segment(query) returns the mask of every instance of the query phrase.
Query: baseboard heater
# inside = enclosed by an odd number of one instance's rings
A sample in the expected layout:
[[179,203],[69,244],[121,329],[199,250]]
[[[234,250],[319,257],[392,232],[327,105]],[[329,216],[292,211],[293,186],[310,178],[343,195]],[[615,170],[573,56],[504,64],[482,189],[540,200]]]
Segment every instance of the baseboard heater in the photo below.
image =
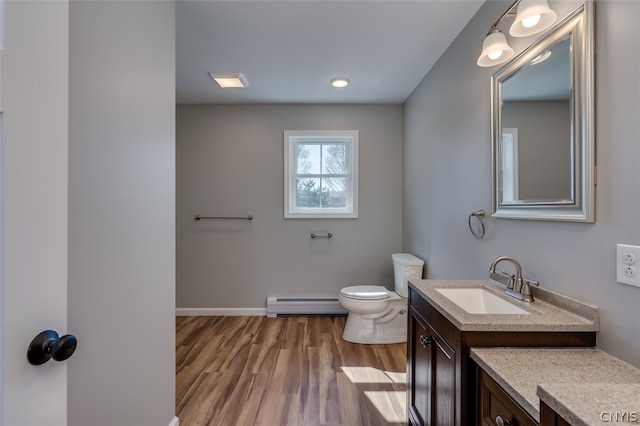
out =
[[267,317],[288,316],[322,316],[320,315],[332,316],[347,315],[348,312],[339,304],[337,297],[267,297]]

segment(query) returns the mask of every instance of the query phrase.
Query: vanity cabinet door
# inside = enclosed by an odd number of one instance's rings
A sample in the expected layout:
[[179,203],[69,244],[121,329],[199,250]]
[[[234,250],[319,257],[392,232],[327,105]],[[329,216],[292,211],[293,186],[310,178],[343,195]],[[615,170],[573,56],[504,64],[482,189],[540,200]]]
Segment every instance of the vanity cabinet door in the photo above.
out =
[[408,381],[409,420],[411,425],[450,426],[455,425],[455,352],[435,330],[418,315],[413,313],[409,316]]
[[430,333],[432,350],[433,380],[432,404],[433,408],[432,417],[432,424],[436,426],[450,426],[455,424],[455,367],[455,353],[451,347],[431,328]]
[[432,376],[432,352],[429,346],[423,346],[424,339],[428,338],[429,332],[428,326],[422,322],[420,318],[412,313],[409,315],[408,358],[408,395],[409,417],[410,425],[419,426],[430,424],[431,400],[430,395]]

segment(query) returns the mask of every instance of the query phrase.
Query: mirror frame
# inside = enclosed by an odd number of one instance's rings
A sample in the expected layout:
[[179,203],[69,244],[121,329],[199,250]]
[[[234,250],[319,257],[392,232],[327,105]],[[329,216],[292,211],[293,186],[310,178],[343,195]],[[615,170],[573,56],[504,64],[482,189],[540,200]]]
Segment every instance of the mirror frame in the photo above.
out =
[[[595,222],[595,197],[596,175],[595,149],[594,58],[594,5],[592,0],[588,0],[535,41],[494,74],[491,79],[491,122],[492,216],[497,218],[585,222]],[[570,33],[574,33],[571,39],[571,83],[572,89],[571,100],[572,188],[572,200],[538,201],[509,204],[502,204],[500,198],[502,183],[500,177],[500,143],[502,136],[502,83],[522,68],[533,59]]]

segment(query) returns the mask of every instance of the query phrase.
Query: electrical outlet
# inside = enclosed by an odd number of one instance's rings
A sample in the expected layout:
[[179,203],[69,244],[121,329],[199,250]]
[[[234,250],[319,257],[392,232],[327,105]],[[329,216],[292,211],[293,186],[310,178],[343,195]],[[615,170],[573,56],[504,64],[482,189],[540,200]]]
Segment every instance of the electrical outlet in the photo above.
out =
[[616,279],[618,283],[626,284],[634,286],[640,287],[640,262],[637,260],[640,259],[640,246],[617,244],[616,253]]

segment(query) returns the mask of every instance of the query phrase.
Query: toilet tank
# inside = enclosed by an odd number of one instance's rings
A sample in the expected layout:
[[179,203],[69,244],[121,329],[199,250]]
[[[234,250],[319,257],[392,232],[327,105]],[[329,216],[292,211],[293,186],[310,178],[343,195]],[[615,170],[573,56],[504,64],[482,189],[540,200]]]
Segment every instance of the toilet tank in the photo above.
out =
[[392,258],[394,266],[394,272],[395,292],[402,297],[408,297],[408,280],[413,279],[421,279],[424,261],[411,254],[405,253],[392,254]]

